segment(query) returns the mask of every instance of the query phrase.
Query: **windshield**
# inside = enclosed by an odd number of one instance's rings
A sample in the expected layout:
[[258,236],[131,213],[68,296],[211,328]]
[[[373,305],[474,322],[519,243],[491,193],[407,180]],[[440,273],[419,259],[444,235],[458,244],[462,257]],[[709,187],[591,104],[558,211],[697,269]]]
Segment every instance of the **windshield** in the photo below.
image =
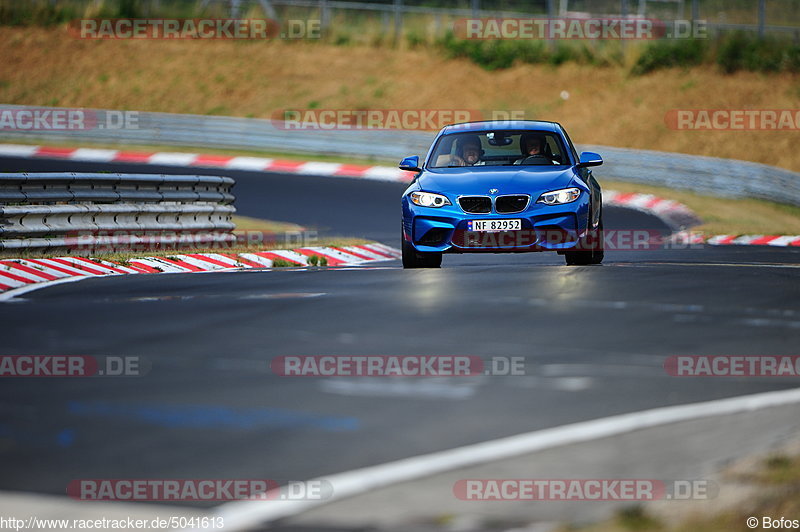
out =
[[500,130],[490,131],[457,133],[444,135],[438,140],[428,167],[435,168],[471,166],[496,166],[519,165],[532,166],[569,164],[569,159],[559,135],[553,132],[529,130],[521,131]]

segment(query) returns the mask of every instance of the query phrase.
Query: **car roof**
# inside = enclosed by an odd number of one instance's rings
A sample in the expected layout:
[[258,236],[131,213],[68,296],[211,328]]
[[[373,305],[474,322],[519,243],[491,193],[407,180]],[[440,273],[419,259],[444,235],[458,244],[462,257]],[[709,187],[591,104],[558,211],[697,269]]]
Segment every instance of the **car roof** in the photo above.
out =
[[558,122],[545,121],[523,120],[500,120],[498,121],[485,121],[467,122],[456,124],[447,125],[442,129],[441,134],[443,135],[468,131],[474,132],[479,131],[502,130],[532,130],[558,132],[561,130],[561,126]]

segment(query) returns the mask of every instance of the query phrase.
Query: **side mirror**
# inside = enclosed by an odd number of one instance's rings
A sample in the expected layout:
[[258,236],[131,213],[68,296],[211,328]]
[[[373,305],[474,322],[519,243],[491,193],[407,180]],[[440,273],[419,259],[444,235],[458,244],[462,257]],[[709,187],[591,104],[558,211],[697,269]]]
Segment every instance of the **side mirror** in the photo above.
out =
[[400,162],[399,169],[406,171],[418,172],[422,170],[419,166],[419,156],[414,156],[406,157]]
[[603,161],[602,157],[598,154],[593,152],[582,152],[580,155],[579,162],[576,166],[580,168],[603,165]]

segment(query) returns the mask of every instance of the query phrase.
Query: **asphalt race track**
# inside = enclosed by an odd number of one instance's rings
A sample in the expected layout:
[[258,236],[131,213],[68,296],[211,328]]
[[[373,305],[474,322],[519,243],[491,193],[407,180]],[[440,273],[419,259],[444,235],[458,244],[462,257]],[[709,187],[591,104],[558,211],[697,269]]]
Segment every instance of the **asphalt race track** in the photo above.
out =
[[[235,478],[306,479],[503,436],[626,412],[795,387],[797,380],[777,378],[680,378],[668,376],[662,365],[669,355],[798,355],[800,328],[800,250],[737,246],[653,251],[608,251],[603,266],[566,267],[556,254],[446,256],[441,270],[403,270],[396,261],[373,268],[256,271],[95,278],[38,290],[0,306],[2,330],[1,354],[139,355],[152,367],[146,376],[72,379],[5,379],[0,388],[0,489],[62,494],[70,480],[81,478]],[[400,184],[351,179],[129,165],[114,165],[0,158],[0,171],[102,171],[224,174],[235,178],[239,214],[300,223],[326,234],[364,236],[398,247]],[[268,362],[278,355],[475,355],[525,358],[526,375],[433,379],[337,379],[277,377]],[[607,208],[606,229],[665,229],[659,221],[635,211]]]

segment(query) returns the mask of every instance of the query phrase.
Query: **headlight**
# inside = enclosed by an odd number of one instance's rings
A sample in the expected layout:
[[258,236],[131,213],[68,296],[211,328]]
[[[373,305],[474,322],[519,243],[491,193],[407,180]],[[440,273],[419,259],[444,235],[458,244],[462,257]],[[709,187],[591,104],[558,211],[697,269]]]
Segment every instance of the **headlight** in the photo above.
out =
[[537,203],[543,203],[547,205],[556,205],[569,203],[575,201],[581,194],[581,190],[577,188],[570,188],[566,189],[562,189],[549,192],[542,194],[537,201]]
[[427,192],[418,192],[412,192],[409,197],[414,204],[419,206],[439,208],[447,205],[451,205],[451,203],[447,197],[443,195]]

